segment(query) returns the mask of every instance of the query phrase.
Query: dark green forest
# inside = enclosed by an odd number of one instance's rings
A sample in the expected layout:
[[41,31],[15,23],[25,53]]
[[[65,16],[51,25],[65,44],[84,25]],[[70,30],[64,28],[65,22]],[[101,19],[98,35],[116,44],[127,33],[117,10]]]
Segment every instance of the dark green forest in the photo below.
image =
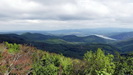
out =
[[121,48],[114,46],[111,44],[115,41],[108,40],[92,35],[90,36],[80,37],[73,35],[59,36],[49,35],[45,35],[37,33],[24,33],[20,35],[14,34],[0,34],[0,42],[6,41],[10,43],[25,44],[30,45],[28,46],[33,46],[39,49],[59,54],[63,54],[65,56],[69,57],[82,59],[84,54],[88,51],[93,50],[91,51],[95,51],[99,48],[100,48],[106,52],[104,53],[109,53],[113,54],[116,52],[114,51],[122,52]]

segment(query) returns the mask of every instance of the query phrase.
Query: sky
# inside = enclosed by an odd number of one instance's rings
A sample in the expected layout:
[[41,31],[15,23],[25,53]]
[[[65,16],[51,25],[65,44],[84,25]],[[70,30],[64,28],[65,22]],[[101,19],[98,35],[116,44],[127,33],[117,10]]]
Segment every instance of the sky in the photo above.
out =
[[51,30],[70,29],[74,29],[93,28],[104,28],[108,27],[121,28],[133,28],[133,0],[0,0],[0,29],[1,31],[12,30]]

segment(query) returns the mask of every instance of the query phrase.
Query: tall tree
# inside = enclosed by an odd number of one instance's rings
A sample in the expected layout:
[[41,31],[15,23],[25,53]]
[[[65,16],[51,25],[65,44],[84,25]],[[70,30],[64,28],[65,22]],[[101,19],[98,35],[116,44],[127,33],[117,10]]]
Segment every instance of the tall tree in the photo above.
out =
[[110,54],[106,55],[105,55],[103,51],[99,48],[94,54],[92,51],[87,52],[84,56],[84,60],[86,60],[88,64],[88,67],[85,72],[89,74],[90,75],[96,75],[100,73],[114,74],[112,73],[114,73],[115,63],[114,65],[113,60],[114,56]]

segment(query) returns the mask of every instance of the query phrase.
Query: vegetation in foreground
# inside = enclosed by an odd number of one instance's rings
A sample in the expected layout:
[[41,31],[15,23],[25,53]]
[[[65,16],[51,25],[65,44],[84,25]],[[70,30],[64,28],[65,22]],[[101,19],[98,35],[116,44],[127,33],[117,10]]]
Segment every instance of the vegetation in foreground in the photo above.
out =
[[118,53],[114,54],[116,55],[108,54],[105,55],[105,54],[100,48],[95,52],[90,51],[85,53],[83,59],[82,60],[65,57],[63,55],[53,54],[55,53],[50,53],[43,51],[35,49],[37,48],[26,46],[27,45],[11,44],[6,42],[1,44],[0,45],[0,75],[133,75],[133,54],[121,55]]

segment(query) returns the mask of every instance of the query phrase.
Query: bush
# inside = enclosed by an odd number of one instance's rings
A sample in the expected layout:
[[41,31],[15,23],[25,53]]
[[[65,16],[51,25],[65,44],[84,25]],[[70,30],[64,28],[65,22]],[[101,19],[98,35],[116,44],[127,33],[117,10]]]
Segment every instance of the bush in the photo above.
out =
[[17,53],[20,49],[19,50],[20,46],[21,45],[15,44],[17,43],[11,44],[7,42],[5,42],[5,44],[7,48],[9,53]]

